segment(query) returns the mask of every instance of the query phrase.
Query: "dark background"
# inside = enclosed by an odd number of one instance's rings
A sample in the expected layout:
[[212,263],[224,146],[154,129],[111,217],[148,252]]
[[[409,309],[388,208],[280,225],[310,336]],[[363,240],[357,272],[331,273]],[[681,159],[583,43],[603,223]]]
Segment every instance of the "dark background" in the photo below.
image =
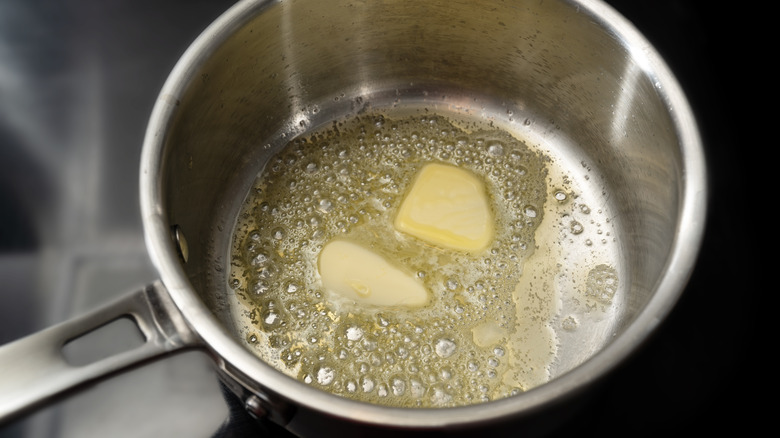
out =
[[[155,277],[144,252],[137,202],[137,169],[145,124],[160,87],[183,50],[231,1],[0,0],[0,344],[63,320],[109,294],[105,285],[142,285]],[[609,3],[637,26],[667,61],[688,96],[701,128],[710,172],[710,202],[706,236],[697,266],[682,299],[658,331],[637,354],[610,375],[571,419],[561,419],[554,436],[650,436],[733,429],[750,436],[766,418],[760,394],[775,398],[769,378],[774,368],[766,358],[773,344],[763,342],[759,312],[778,288],[758,283],[758,231],[770,234],[775,217],[753,200],[763,192],[771,198],[771,186],[761,185],[757,170],[747,173],[750,157],[771,147],[771,141],[758,142],[749,134],[761,128],[752,95],[763,64],[749,50],[757,23],[741,5],[717,6],[711,2],[683,0],[613,0]],[[111,436],[213,436],[228,411],[202,357],[186,356],[132,372],[0,428],[0,437],[99,436],[111,430]]]

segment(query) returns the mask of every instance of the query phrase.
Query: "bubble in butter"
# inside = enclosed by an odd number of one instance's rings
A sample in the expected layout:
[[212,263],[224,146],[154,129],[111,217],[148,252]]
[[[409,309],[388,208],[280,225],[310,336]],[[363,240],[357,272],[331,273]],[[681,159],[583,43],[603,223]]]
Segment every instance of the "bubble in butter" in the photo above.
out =
[[425,165],[416,176],[410,191],[402,202],[394,224],[399,231],[405,232],[433,244],[458,250],[475,251],[482,251],[492,242],[494,234],[493,218],[488,202],[484,185],[481,180],[468,171],[449,165],[433,163]]
[[392,306],[422,306],[428,302],[428,294],[425,288],[417,279],[390,263],[383,257],[358,244],[343,240],[334,240],[325,245],[320,252],[319,261],[319,271],[323,286],[326,290],[340,294],[344,297],[365,305]]

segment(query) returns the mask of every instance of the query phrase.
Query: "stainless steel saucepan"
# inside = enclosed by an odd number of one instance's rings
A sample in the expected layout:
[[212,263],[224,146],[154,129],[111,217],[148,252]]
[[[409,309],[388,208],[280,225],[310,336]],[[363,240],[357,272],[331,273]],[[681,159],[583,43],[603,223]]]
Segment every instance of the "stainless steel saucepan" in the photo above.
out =
[[[635,351],[663,320],[682,293],[696,258],[703,231],[707,194],[705,166],[696,123],[683,93],[661,57],[630,23],[600,0],[523,0],[489,1],[455,0],[245,0],[236,4],[209,27],[182,56],[159,95],[146,134],[140,171],[141,211],[148,249],[160,280],[88,314],[0,347],[0,421],[10,419],[77,387],[150,360],[188,349],[200,349],[212,356],[219,375],[255,416],[269,418],[298,434],[359,433],[366,430],[446,432],[517,426],[578,395]],[[609,211],[620,274],[619,298],[606,323],[592,329],[582,320],[578,339],[562,340],[553,380],[516,396],[466,407],[433,409],[407,409],[370,405],[335,396],[283,375],[245,348],[232,317],[231,298],[226,280],[232,227],[246,195],[263,164],[291,138],[333,120],[373,109],[422,106],[446,113],[490,121],[532,141],[569,165],[572,173],[592,172],[594,208]],[[142,346],[85,365],[73,366],[62,355],[63,344],[119,318],[130,318],[146,336]]]

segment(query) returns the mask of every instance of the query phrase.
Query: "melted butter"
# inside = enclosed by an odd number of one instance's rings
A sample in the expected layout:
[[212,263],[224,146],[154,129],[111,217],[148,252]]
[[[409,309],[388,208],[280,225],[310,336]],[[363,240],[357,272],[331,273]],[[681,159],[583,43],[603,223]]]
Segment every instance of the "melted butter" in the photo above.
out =
[[[465,405],[506,397],[543,383],[557,346],[550,330],[551,308],[523,301],[529,297],[544,296],[554,304],[553,290],[536,287],[521,276],[525,260],[534,252],[536,231],[544,217],[548,158],[503,131],[478,125],[456,126],[438,115],[390,119],[377,114],[357,117],[292,141],[266,165],[245,205],[235,230],[232,257],[231,283],[243,304],[248,345],[264,360],[289,375],[333,393],[368,402],[394,406],[437,407]],[[425,183],[415,192],[415,177],[429,169],[445,169],[445,179],[469,183],[454,197],[468,205],[469,220],[446,223],[444,216],[429,212],[415,218],[402,206],[410,199],[425,202],[441,196],[435,184]],[[393,294],[375,279],[388,266],[417,301],[411,306],[388,297]],[[333,269],[319,270],[335,242],[349,242],[354,246],[341,251],[363,261],[337,263]],[[461,203],[453,202],[449,213],[462,214]],[[378,301],[366,301],[366,296],[385,297]]]

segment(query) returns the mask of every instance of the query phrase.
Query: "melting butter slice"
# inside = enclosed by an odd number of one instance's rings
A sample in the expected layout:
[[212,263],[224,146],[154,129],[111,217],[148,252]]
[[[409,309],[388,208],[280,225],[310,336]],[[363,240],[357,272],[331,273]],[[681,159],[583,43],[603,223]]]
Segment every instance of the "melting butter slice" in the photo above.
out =
[[396,229],[438,246],[459,250],[478,252],[483,250],[493,241],[494,235],[493,219],[483,182],[470,172],[453,166],[434,163],[425,166],[416,176],[411,189],[402,203],[394,223]]
[[360,303],[383,306],[424,306],[428,301],[428,293],[421,283],[411,276],[391,264],[381,256],[358,244],[343,240],[334,240],[325,245],[319,254],[319,271],[324,288]]

